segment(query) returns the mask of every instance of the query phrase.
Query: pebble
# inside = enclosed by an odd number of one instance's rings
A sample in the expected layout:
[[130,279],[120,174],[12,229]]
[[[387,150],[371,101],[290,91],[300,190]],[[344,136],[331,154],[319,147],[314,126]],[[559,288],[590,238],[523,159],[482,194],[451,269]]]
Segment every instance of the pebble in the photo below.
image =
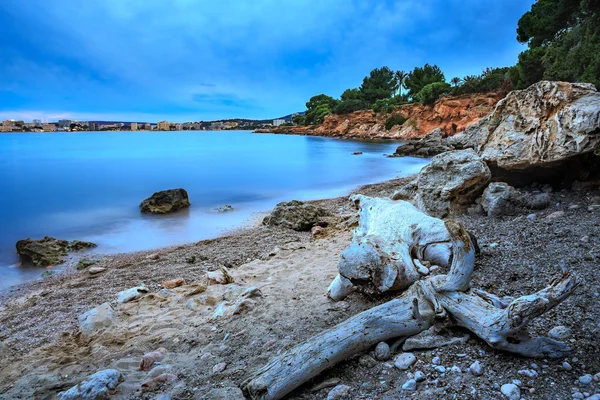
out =
[[391,354],[390,348],[388,344],[384,342],[379,342],[381,343],[378,343],[375,349],[375,357],[377,360],[384,361],[388,360],[390,358]]
[[462,372],[462,371],[458,366],[454,365],[451,368],[451,372],[461,374]]
[[415,391],[417,387],[417,383],[415,379],[409,379],[409,380],[405,382],[402,386],[402,390],[409,391]]
[[398,369],[402,370],[406,370],[410,368],[417,360],[413,353],[402,353],[394,358],[394,364]]
[[212,372],[214,373],[218,373],[224,371],[226,368],[227,364],[223,362],[217,364],[212,368]]
[[562,326],[556,326],[551,329],[548,333],[549,336],[555,339],[562,340],[569,338],[571,336],[571,332],[569,328],[561,325]]
[[351,389],[350,387],[346,385],[341,384],[336,386],[328,393],[327,400],[340,400],[348,398],[348,397],[350,393]]
[[416,371],[414,375],[414,380],[415,378],[416,382],[421,382],[425,380],[426,378],[425,374],[424,373],[420,371]]
[[441,364],[441,360],[439,356],[437,356],[432,359],[432,364],[435,365],[439,365]]
[[474,376],[479,376],[483,375],[483,367],[479,361],[476,361],[470,365],[469,370]]
[[567,371],[571,371],[572,370],[572,366],[567,362],[566,361],[562,363],[562,368]]
[[359,358],[359,364],[362,366],[369,368],[373,368],[378,363],[370,356],[368,355],[364,355]]
[[501,391],[502,393],[507,399],[512,400],[519,400],[521,397],[521,395],[519,387],[514,384],[505,384],[501,386]]
[[564,211],[556,211],[550,214],[546,217],[547,219],[551,219],[563,217],[565,215]]
[[96,274],[102,273],[102,272],[106,271],[106,268],[100,267],[92,267],[88,269],[89,274],[95,275]]
[[533,213],[528,215],[527,214],[527,219],[531,221],[533,221],[537,219],[537,215]]
[[517,374],[522,375],[530,378],[534,378],[538,376],[538,372],[532,369],[526,369],[524,370],[519,370]]
[[587,398],[586,400],[600,400],[600,394],[597,393]]
[[599,382],[600,380],[600,373],[598,373],[594,375],[593,379],[595,382]]
[[443,366],[439,365],[435,367],[434,370],[439,373],[444,373],[446,372],[446,368]]
[[579,383],[582,385],[586,386],[592,383],[593,379],[592,375],[591,374],[587,374],[580,377],[579,378]]
[[584,399],[584,395],[580,392],[575,392],[572,394],[572,398],[577,399]]
[[520,380],[514,380],[511,382],[515,385],[520,386],[518,387],[522,386],[522,381]]

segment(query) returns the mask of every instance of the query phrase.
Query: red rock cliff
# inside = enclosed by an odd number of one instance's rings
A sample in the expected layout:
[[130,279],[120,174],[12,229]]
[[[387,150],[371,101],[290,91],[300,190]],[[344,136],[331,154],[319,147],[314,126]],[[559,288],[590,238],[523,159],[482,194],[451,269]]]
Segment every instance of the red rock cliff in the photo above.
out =
[[[360,111],[343,115],[328,115],[322,124],[317,126],[306,126],[280,127],[273,129],[275,133],[356,138],[366,138],[409,139],[421,137],[433,129],[441,128],[446,135],[450,136],[465,129],[470,124],[476,122],[491,112],[497,103],[503,96],[498,93],[485,93],[442,98],[432,107],[419,104],[408,104],[397,107],[392,114],[381,113],[375,114],[370,110]],[[385,128],[385,120],[393,114],[400,114],[409,119],[401,127],[397,126],[388,131]]]

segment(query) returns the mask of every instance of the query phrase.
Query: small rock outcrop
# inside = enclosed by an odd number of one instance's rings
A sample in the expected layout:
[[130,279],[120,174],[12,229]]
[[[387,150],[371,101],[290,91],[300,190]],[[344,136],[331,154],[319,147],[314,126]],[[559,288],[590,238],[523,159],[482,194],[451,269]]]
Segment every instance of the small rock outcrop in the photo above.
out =
[[488,216],[495,216],[514,215],[517,210],[516,208],[521,204],[521,195],[515,188],[503,182],[492,182],[484,191],[481,204]]
[[431,157],[454,149],[446,143],[442,136],[443,132],[441,128],[438,128],[426,134],[423,138],[416,140],[411,140],[397,148],[394,154],[390,155],[390,157],[412,156],[421,157]]
[[60,400],[92,400],[109,399],[111,394],[115,391],[118,385],[124,380],[119,370],[114,369],[107,369],[95,373],[82,382],[66,391],[59,393],[57,398]]
[[16,249],[18,254],[24,262],[31,263],[36,266],[49,266],[63,263],[69,252],[82,250],[96,247],[96,243],[86,242],[76,240],[71,242],[46,236],[42,239],[37,240],[29,239],[19,240],[16,244]]
[[[473,148],[492,169],[495,177],[510,178],[516,183],[525,184],[558,173],[556,168],[580,156],[593,153],[600,144],[600,94],[592,84],[541,81],[526,89],[511,92],[499,102],[492,113],[466,128],[465,131],[448,139],[449,144],[459,148]],[[573,168],[563,169],[561,173],[574,173]]]
[[420,209],[435,217],[443,218],[453,213],[461,211],[469,207],[483,191],[491,179],[491,173],[488,167],[472,149],[450,151],[433,157],[432,162],[421,170],[417,178],[416,187],[415,202]]
[[178,189],[173,189],[156,192],[150,197],[142,201],[140,205],[140,208],[143,213],[149,213],[162,214],[174,212],[190,206],[190,203],[187,191],[180,188]]
[[331,219],[331,214],[323,208],[314,205],[301,202],[301,201],[294,200],[289,202],[284,202],[277,204],[271,215],[264,218],[263,224],[271,226],[283,226],[298,231],[309,231],[315,226],[327,226],[329,217]]

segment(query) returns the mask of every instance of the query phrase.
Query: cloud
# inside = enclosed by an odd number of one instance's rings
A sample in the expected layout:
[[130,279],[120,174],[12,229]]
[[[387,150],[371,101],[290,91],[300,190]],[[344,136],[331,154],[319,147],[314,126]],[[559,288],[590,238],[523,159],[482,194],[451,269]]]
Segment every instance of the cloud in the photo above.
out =
[[82,2],[74,0],[3,0],[0,4],[0,24],[3,28],[0,43],[0,110],[52,110],[79,115],[102,115],[106,117],[144,115],[158,119],[187,120],[214,119],[234,117],[268,118],[302,110],[307,99],[318,92],[338,96],[345,88],[357,86],[372,68],[388,65],[392,68],[408,70],[427,62],[439,64],[449,77],[476,73],[488,66],[513,64],[522,48],[515,40],[516,21],[531,6],[532,0],[449,1],[437,0],[362,1],[356,0],[300,0],[292,2],[269,0],[240,1],[174,0],[106,0],[99,2]]

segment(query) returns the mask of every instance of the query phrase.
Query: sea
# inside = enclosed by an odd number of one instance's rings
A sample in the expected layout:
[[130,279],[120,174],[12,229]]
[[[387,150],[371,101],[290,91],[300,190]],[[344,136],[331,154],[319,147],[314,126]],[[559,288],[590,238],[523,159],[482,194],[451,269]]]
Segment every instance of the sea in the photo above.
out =
[[[40,277],[44,269],[20,264],[15,248],[15,241],[26,238],[38,239],[47,235],[62,239],[91,241],[99,245],[93,252],[102,254],[128,252],[181,244],[216,237],[241,226],[282,201],[318,199],[345,195],[358,186],[416,173],[429,161],[413,157],[388,158],[383,155],[393,153],[399,143],[391,141],[367,141],[291,135],[257,134],[250,131],[199,131],[143,132],[24,133],[0,134],[0,290]],[[139,212],[139,203],[157,191],[182,187],[189,193],[191,208],[168,215],[146,215]],[[233,206],[233,212],[218,212],[217,208],[227,204]]]

